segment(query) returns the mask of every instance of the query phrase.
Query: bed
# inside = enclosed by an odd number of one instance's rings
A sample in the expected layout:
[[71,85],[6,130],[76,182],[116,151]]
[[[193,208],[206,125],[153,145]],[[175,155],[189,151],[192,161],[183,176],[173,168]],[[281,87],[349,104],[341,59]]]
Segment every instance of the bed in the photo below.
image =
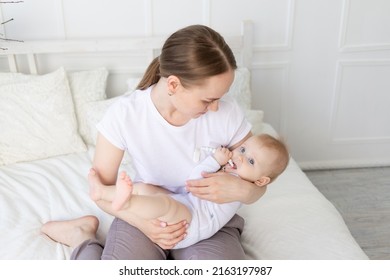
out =
[[[89,214],[96,215],[100,221],[98,238],[103,241],[113,218],[99,209],[89,198],[86,176],[90,167],[94,149],[96,133],[95,125],[110,104],[122,93],[131,91],[150,60],[159,53],[159,48],[166,39],[162,36],[138,38],[108,38],[104,39],[36,41],[23,43],[5,42],[0,53],[0,172],[0,259],[6,260],[57,259],[69,259],[71,251],[69,247],[55,242],[40,233],[40,228],[46,221],[71,219]],[[242,243],[248,259],[288,260],[349,259],[367,259],[366,255],[356,242],[336,209],[312,184],[292,158],[285,172],[269,186],[266,194],[256,203],[244,206],[238,211],[246,220]],[[224,36],[235,53],[240,66],[236,71],[235,81],[228,94],[237,99],[253,126],[253,133],[278,134],[269,124],[263,122],[263,111],[251,110],[250,67],[252,55],[252,25],[246,21],[239,36]],[[130,157],[125,156],[121,168],[133,175]]]

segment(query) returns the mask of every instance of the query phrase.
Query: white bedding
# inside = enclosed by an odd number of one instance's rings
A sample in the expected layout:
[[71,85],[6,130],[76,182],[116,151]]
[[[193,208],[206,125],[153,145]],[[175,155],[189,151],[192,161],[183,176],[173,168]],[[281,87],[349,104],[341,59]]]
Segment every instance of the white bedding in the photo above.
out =
[[62,259],[69,258],[70,249],[65,246],[55,243],[40,233],[40,228],[44,222],[51,220],[73,218],[87,214],[97,214],[102,222],[102,226],[98,233],[106,231],[105,225],[109,224],[110,217],[100,212],[89,198],[86,178],[91,162],[88,152],[84,152],[31,162],[15,164],[1,167],[0,174],[0,185],[1,224],[0,236],[1,244],[0,259]]
[[[86,175],[91,165],[91,156],[94,150],[90,147],[88,152],[66,155],[24,163],[18,163],[0,167],[0,259],[68,259],[71,251],[69,247],[54,242],[40,233],[41,225],[50,220],[60,220],[73,218],[88,214],[96,215],[101,220],[97,238],[103,240],[113,217],[104,213],[89,199]],[[368,259],[352,237],[342,218],[330,202],[319,193],[292,159],[285,173],[269,186],[266,194],[255,204],[243,207],[239,212],[245,219],[246,223],[242,238],[242,243],[249,259]],[[275,134],[271,126],[264,124],[264,132]],[[131,166],[127,164],[122,167],[132,174]]]

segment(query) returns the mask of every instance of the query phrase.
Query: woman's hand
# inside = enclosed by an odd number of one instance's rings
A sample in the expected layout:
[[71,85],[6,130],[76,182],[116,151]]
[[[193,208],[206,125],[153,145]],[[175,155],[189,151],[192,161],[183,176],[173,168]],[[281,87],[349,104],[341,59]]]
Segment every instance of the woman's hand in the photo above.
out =
[[203,172],[202,175],[205,178],[193,180],[188,180],[186,186],[188,191],[198,198],[218,203],[226,203],[235,201],[239,201],[245,204],[250,204],[258,200],[266,191],[266,187],[259,187],[252,183],[233,175],[221,172],[213,173],[209,173]]
[[170,225],[168,225],[164,222],[157,220],[151,220],[153,221],[144,222],[142,226],[138,228],[150,239],[150,240],[158,245],[163,249],[171,249],[186,236],[186,231],[188,227],[188,223],[185,221]]

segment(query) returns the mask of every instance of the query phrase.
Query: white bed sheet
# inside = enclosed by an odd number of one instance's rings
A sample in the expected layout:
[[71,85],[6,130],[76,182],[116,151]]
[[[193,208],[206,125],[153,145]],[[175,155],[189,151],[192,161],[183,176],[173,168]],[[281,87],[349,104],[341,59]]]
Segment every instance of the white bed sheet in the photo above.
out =
[[65,259],[70,257],[70,248],[54,242],[40,233],[40,228],[46,221],[74,218],[88,214],[94,214],[99,216],[102,226],[98,233],[105,232],[107,224],[109,224],[110,217],[98,210],[89,198],[86,178],[91,162],[89,154],[85,152],[26,163],[14,164],[0,168],[0,203],[1,207],[0,222],[0,236],[1,244],[0,259]]
[[[21,163],[0,167],[0,259],[69,259],[71,248],[55,242],[40,233],[41,224],[51,220],[62,220],[74,218],[89,214],[95,215],[101,220],[97,238],[103,241],[112,220],[111,216],[103,212],[89,199],[86,179],[91,163],[92,147],[88,152],[68,155],[26,163]],[[246,223],[242,238],[242,243],[249,259],[367,259],[367,257],[353,238],[340,215],[334,207],[312,184],[292,159],[286,171],[273,183],[269,186],[266,194],[255,204],[241,208],[238,212],[245,218]],[[265,124],[264,131],[271,134],[276,133],[269,125]],[[127,164],[122,167],[132,174],[131,166]]]

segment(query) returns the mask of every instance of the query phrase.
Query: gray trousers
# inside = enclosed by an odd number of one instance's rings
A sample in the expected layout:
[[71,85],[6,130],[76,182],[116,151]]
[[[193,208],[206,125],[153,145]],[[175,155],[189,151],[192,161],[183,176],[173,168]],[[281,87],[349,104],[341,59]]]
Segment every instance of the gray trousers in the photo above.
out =
[[117,218],[115,218],[111,226],[104,245],[95,239],[87,240],[82,243],[72,252],[71,259],[86,260],[161,260],[169,259],[186,260],[234,260],[245,259],[245,254],[240,242],[240,238],[244,225],[244,219],[236,214],[222,229],[210,238],[199,242],[189,247],[180,249],[164,250],[155,244],[140,231],[136,228]]

